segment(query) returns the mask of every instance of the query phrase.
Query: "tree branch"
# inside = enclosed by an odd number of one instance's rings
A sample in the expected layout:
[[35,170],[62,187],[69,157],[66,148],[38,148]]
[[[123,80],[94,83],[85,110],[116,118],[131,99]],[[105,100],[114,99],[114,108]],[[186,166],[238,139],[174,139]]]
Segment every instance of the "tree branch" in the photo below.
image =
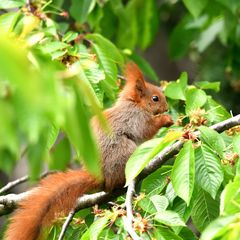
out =
[[73,218],[76,212],[75,210],[71,210],[62,227],[61,232],[59,236],[58,240],[63,240],[65,234],[67,229]]
[[135,192],[135,180],[134,180],[129,184],[126,196],[125,204],[126,206],[127,215],[124,219],[123,217],[124,225],[125,230],[129,233],[133,240],[138,240],[142,239],[138,236],[133,227],[132,224],[134,221],[133,211],[132,204],[133,196]]
[[[0,195],[7,191],[8,191],[12,188],[16,186],[29,180],[29,177],[30,176],[26,175],[22,177],[11,182],[10,182],[0,189]],[[56,171],[47,171],[43,173],[40,176],[40,178],[43,178],[50,174],[58,172]]]
[[[142,179],[153,172],[164,164],[168,160],[179,152],[183,145],[185,141],[178,141],[166,148],[154,157],[150,162],[143,170],[139,176],[138,181]],[[116,197],[123,194],[127,189],[118,189],[110,193],[102,192],[95,193],[93,194],[85,195],[81,197],[77,200],[77,205],[76,209],[78,210],[95,205],[96,204],[100,204],[104,202],[107,202]],[[25,192],[17,195],[15,194],[11,194],[4,196],[0,196],[0,215],[3,215],[5,208],[11,209],[11,205],[15,207],[18,202],[29,194],[29,192]],[[240,125],[240,114],[236,116],[224,121],[211,126],[211,128],[219,132],[229,129],[235,126]],[[195,133],[199,136],[199,131]],[[21,195],[21,198],[17,197]],[[10,205],[10,208],[6,207]]]

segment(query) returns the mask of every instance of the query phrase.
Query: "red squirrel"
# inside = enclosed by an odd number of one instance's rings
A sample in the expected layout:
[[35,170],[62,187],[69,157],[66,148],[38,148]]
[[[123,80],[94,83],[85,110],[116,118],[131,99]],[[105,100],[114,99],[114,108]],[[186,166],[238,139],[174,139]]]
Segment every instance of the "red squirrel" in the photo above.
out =
[[43,239],[43,228],[48,228],[57,217],[65,215],[73,208],[77,198],[86,193],[98,190],[112,191],[113,189],[123,187],[125,183],[125,166],[127,161],[138,145],[154,136],[161,127],[173,125],[173,121],[170,116],[162,113],[167,112],[167,103],[165,97],[159,87],[153,85],[145,81],[143,76],[137,65],[133,63],[126,64],[125,73],[126,83],[115,105],[103,112],[111,128],[111,134],[106,133],[102,128],[96,117],[93,117],[91,122],[93,131],[97,140],[101,155],[101,160],[103,179],[101,182],[85,170],[74,170],[53,174],[43,179],[28,197],[19,204],[19,208],[13,216],[5,235],[5,240],[30,240]]

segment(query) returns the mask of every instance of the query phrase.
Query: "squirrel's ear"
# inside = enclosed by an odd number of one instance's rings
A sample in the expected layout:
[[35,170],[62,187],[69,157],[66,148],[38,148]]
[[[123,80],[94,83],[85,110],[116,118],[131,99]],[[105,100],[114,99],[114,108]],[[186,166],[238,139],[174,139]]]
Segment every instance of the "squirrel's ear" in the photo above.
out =
[[144,95],[144,90],[145,92],[146,87],[143,75],[141,71],[138,66],[134,63],[133,62],[129,62],[125,67],[125,69],[124,74],[127,81],[127,84],[130,84],[132,87],[135,86],[136,93],[140,95],[140,97]]

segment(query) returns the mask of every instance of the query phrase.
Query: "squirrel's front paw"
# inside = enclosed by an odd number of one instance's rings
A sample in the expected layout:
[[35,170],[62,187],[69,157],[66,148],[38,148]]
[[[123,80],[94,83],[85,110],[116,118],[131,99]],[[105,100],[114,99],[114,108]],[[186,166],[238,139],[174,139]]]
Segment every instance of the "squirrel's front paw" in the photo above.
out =
[[172,116],[167,115],[163,114],[165,115],[162,115],[162,126],[167,127],[169,127],[174,124],[174,122],[172,118],[170,117]]

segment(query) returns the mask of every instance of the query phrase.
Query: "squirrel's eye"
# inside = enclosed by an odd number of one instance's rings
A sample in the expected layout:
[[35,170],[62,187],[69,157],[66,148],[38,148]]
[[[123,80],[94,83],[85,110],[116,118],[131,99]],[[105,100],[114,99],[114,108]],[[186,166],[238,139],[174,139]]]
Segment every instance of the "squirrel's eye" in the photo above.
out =
[[159,99],[158,96],[152,96],[152,100],[156,102],[160,100]]

